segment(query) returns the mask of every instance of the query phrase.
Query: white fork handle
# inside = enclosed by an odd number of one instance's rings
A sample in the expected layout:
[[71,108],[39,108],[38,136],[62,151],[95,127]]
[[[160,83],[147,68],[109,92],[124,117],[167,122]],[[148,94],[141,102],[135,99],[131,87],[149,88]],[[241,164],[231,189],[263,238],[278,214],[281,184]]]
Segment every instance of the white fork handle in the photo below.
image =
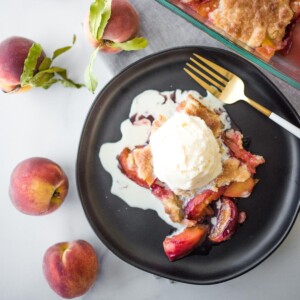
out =
[[281,117],[263,106],[260,104],[249,98],[246,97],[242,99],[244,100],[253,107],[262,113],[270,119],[293,134],[297,137],[300,138],[300,128],[297,127]]
[[269,116],[269,118],[287,130],[293,134],[297,137],[300,138],[300,128],[297,127],[284,119],[278,115],[272,112]]

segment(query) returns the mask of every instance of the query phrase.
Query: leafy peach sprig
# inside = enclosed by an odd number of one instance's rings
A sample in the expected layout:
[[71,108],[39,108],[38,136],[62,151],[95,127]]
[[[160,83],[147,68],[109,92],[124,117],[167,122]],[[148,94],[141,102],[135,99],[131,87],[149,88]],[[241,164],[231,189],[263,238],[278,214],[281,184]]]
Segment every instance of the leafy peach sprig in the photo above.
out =
[[[53,61],[59,56],[72,48],[72,46],[68,46],[64,47],[58,49],[53,52],[52,58],[44,57],[40,65],[38,67],[38,61],[44,51],[41,45],[37,43],[33,43],[29,51],[26,59],[25,59],[23,71],[20,78],[20,83],[21,87],[29,86],[30,87],[41,87],[47,89],[54,84],[58,82],[62,84],[66,87],[72,87],[79,88],[83,86],[83,84],[76,83],[72,80],[68,78],[66,69],[56,66],[52,66]],[[76,38],[74,34],[72,45],[74,45]]]
[[107,40],[102,39],[104,34],[105,29],[111,17],[112,0],[94,0],[90,6],[89,17],[89,30],[93,39],[99,44],[92,54],[88,65],[85,72],[85,85],[90,91],[94,93],[95,89],[97,88],[98,82],[93,72],[93,67],[97,52],[104,46],[114,49],[118,49],[126,51],[140,50],[146,48],[148,44],[148,40],[143,37],[135,37],[131,39],[124,42],[118,42]]

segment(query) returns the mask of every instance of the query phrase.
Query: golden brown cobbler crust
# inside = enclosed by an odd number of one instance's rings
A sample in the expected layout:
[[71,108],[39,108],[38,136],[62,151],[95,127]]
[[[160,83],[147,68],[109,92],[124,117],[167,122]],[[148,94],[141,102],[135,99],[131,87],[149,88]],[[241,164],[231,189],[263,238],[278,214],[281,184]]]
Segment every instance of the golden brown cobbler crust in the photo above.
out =
[[151,134],[155,132],[160,126],[161,128],[161,125],[167,121],[167,118],[163,115],[160,114],[157,119],[154,120],[152,124],[151,133]]
[[152,184],[154,181],[153,169],[152,164],[152,153],[149,145],[146,146],[141,148],[137,148],[133,150],[131,154],[129,155],[129,159],[132,155],[132,158],[136,166],[138,177],[144,180],[149,184]]
[[234,37],[244,42],[251,47],[258,47],[262,45],[263,41],[267,38],[274,43],[278,43],[281,42],[285,34],[286,27],[290,22],[293,16],[293,12],[290,6],[290,0],[285,0],[220,0],[219,7],[209,15],[210,20],[217,26]]
[[188,95],[188,99],[184,101],[181,102],[177,107],[177,111],[186,113],[187,114],[191,116],[196,116],[202,119],[206,124],[212,131],[215,137],[219,136],[223,127],[219,117],[216,113],[210,110],[191,95]]
[[235,158],[232,157],[224,161],[223,166],[223,170],[222,174],[217,177],[216,180],[216,185],[219,187],[223,186],[228,185],[232,182],[243,182],[247,180],[251,175],[246,165],[245,164],[241,164],[239,160]]

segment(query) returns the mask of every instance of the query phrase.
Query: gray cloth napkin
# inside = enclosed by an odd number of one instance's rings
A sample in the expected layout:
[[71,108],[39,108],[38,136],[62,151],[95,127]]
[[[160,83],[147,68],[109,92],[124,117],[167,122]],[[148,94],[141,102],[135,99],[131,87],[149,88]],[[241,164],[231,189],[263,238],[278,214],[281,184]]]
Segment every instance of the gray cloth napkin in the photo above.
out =
[[[187,21],[153,0],[130,0],[137,10],[140,16],[141,24],[141,35],[145,37],[149,40],[149,44],[147,48],[139,51],[123,52],[116,54],[101,54],[101,57],[114,74],[118,73],[128,65],[148,55],[167,49],[180,46],[208,46],[226,49],[226,50],[231,51],[230,49],[214,39]],[[300,91],[287,84],[287,83],[260,68],[261,71],[269,77],[288,99],[300,115]]]

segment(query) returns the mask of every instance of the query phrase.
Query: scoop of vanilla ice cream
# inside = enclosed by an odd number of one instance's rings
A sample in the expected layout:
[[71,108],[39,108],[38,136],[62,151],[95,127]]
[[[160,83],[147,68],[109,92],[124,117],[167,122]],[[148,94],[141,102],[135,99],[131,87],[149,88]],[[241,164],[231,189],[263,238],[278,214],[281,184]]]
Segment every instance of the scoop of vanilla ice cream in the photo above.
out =
[[203,187],[217,177],[222,171],[222,167],[220,149],[219,145],[211,130],[201,118],[188,115],[184,113],[176,113],[153,133],[150,138],[150,145],[152,153],[153,163],[153,170],[158,179],[167,184],[173,191],[179,190],[191,190]]

